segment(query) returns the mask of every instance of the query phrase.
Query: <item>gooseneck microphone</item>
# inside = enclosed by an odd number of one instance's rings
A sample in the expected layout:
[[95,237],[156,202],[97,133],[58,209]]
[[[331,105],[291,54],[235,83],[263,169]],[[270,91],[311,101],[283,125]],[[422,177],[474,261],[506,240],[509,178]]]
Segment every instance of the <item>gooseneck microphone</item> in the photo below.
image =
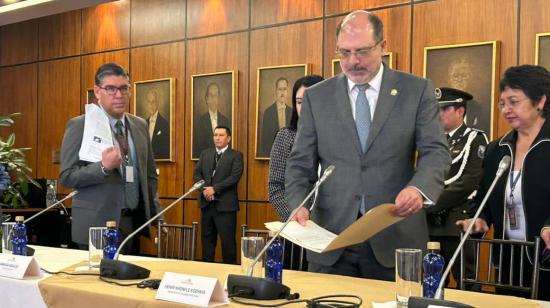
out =
[[497,182],[509,167],[511,162],[511,157],[506,154],[499,163],[494,180],[493,180],[472,220],[447,266],[442,276],[437,290],[435,294],[434,299],[421,297],[413,297],[409,298],[408,306],[412,308],[428,307],[430,305],[438,305],[448,307],[471,307],[471,306],[464,304],[451,301],[445,301],[443,298],[443,287],[453,265],[464,244],[486,204]]
[[[100,265],[100,275],[101,277],[117,279],[141,279],[149,277],[150,271],[144,268],[123,261],[119,261],[118,258],[121,250],[128,241],[143,229],[182,200],[191,193],[201,188],[206,183],[202,180],[197,182],[183,195],[169,205],[164,209],[151,218],[124,239],[117,250],[113,260],[102,258]],[[162,232],[160,229],[158,232]]]
[[253,268],[264,254],[273,242],[296,215],[299,210],[306,204],[311,197],[319,188],[322,183],[331,175],[335,168],[335,165],[331,165],[324,170],[324,172],[313,188],[296,209],[292,211],[289,217],[281,227],[272,237],[256,257],[248,268],[246,276],[242,275],[236,275],[232,274],[228,275],[227,284],[227,288],[228,294],[234,294],[238,297],[263,300],[286,299],[290,294],[290,288],[280,283],[269,280],[264,278],[252,277]]
[[[39,216],[43,213],[56,206],[61,204],[66,200],[71,198],[77,194],[78,194],[78,191],[72,191],[72,192],[60,200],[52,204],[39,212],[28,218],[24,220],[25,225],[26,224],[32,220]],[[65,212],[67,212],[66,210],[65,208]]]

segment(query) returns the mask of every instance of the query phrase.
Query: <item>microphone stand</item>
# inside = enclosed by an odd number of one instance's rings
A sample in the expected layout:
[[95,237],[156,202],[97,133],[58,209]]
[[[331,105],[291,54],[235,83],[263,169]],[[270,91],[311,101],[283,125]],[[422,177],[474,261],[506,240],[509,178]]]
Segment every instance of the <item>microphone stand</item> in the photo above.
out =
[[319,188],[322,183],[331,175],[335,168],[334,165],[330,165],[325,171],[314,187],[295,210],[293,210],[291,214],[284,224],[281,227],[272,237],[256,257],[248,268],[246,276],[230,274],[227,281],[227,289],[229,294],[236,294],[238,297],[262,300],[285,299],[290,295],[290,289],[286,286],[280,283],[269,280],[264,278],[252,277],[253,269],[260,259],[265,253],[272,243],[293,219],[301,208],[304,207],[307,202],[311,197]]
[[[100,276],[103,277],[117,279],[141,279],[149,277],[150,271],[144,268],[122,261],[118,260],[120,252],[126,243],[133,237],[152,222],[178,203],[191,193],[201,188],[205,183],[204,179],[193,185],[187,192],[161,211],[147,221],[133,232],[126,237],[119,246],[113,260],[102,258],[100,265]],[[162,232],[160,229],[158,232]]]
[[[60,204],[64,207],[62,204],[64,201],[78,194],[78,191],[72,191],[72,192],[60,200],[59,200],[42,210],[30,217],[24,220],[23,223],[26,224],[50,209]],[[31,247],[27,247],[27,256],[33,256],[34,254],[34,249]],[[13,228],[12,228],[9,233],[8,238],[10,240],[13,236]],[[65,213],[67,213],[66,209],[65,208]]]
[[[66,200],[70,198],[71,198],[77,194],[78,194],[78,191],[74,191],[72,192],[63,198],[61,200],[57,201],[44,209],[30,217],[26,219],[25,219],[23,223],[27,224],[29,222],[55,206],[56,206],[63,203]],[[67,214],[66,208],[65,211]]]
[[421,297],[410,297],[409,300],[408,306],[412,308],[428,307],[430,305],[438,305],[448,307],[472,307],[468,305],[456,302],[443,300],[443,288],[446,280],[455,261],[478,218],[485,206],[497,182],[504,173],[504,172],[510,165],[511,160],[510,156],[506,155],[500,161],[495,177],[485,195],[480,205],[459,244],[447,266],[447,267],[442,276],[437,290],[433,299]]

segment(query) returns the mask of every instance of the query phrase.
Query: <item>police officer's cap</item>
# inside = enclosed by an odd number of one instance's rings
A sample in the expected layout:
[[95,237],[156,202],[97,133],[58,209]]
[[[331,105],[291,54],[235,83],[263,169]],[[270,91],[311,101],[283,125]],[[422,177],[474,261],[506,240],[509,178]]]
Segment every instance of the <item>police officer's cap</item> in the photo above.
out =
[[438,100],[439,107],[442,108],[449,106],[456,106],[454,107],[466,106],[467,102],[473,99],[472,95],[464,91],[452,88],[445,87],[435,88],[435,95]]

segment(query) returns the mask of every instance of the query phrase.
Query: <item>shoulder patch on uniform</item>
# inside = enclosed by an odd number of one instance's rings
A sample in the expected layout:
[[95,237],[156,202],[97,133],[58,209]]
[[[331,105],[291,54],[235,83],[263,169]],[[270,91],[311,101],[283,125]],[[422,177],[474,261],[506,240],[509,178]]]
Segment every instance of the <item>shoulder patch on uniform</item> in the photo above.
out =
[[482,159],[484,158],[485,152],[486,150],[486,146],[484,145],[480,145],[478,148],[477,153],[478,157]]

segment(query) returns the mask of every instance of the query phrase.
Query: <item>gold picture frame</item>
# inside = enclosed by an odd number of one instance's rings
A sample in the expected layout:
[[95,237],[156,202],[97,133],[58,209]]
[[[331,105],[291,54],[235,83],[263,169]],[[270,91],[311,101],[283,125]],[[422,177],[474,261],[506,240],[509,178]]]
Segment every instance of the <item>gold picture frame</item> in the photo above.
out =
[[[389,69],[394,69],[396,66],[396,57],[393,52],[385,52],[382,57],[383,57],[383,62],[388,65]],[[331,73],[332,75],[330,76],[335,76],[342,72],[340,65],[340,60],[338,59],[332,59]]]
[[486,41],[480,42],[438,46],[424,47],[423,77],[433,80],[434,88],[447,87],[456,88],[468,92],[474,96],[473,101],[468,104],[465,120],[468,126],[480,129],[486,132],[490,139],[494,139],[495,123],[494,118],[498,80],[500,45],[500,41]]
[[548,70],[550,70],[550,31],[545,33],[540,33],[536,34],[535,58],[535,64],[545,67]]
[[[217,125],[226,126],[233,132],[235,115],[234,111],[235,105],[235,98],[238,93],[238,74],[235,70],[202,74],[191,75],[191,160],[198,160],[202,151],[208,148],[214,147],[212,123],[210,115],[215,112]],[[232,148],[235,143],[236,136],[232,133],[231,144]],[[215,108],[215,111],[210,108]]]
[[163,78],[157,79],[133,82],[133,113],[137,116],[141,117],[147,121],[148,125],[151,117],[156,115],[155,126],[151,140],[155,161],[159,161],[174,162],[174,118],[175,86],[175,78]]
[[279,124],[277,108],[277,102],[286,104],[284,112],[285,118],[283,127],[289,125],[292,112],[292,105],[291,98],[293,85],[298,79],[308,74],[309,70],[309,64],[295,64],[293,65],[288,65],[261,67],[257,68],[256,108],[256,129],[255,152],[255,159],[262,160],[269,160],[271,148],[276,134],[281,125]]

